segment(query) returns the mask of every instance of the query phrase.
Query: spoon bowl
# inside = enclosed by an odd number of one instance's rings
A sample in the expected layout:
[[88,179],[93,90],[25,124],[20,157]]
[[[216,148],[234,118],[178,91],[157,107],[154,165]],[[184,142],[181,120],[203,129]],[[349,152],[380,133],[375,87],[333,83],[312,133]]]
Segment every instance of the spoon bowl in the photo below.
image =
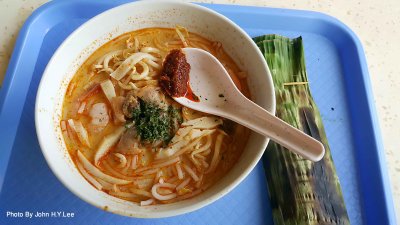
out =
[[243,125],[256,132],[268,137],[292,151],[307,159],[314,161],[318,161],[324,157],[325,149],[322,143],[293,127],[270,113],[244,96],[236,86],[228,73],[220,62],[211,54],[201,49],[193,48],[182,48],[187,60],[191,67],[189,75],[189,84],[194,94],[199,97],[199,101],[194,101],[184,97],[173,97],[177,102],[189,108],[229,119]]

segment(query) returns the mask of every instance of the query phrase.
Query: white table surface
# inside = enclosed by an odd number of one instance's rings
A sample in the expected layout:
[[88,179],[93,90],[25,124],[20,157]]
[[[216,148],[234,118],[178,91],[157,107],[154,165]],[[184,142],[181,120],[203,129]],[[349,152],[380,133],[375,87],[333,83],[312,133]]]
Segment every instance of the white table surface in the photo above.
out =
[[[386,159],[397,216],[396,220],[400,222],[400,76],[399,72],[400,48],[400,0],[394,0],[312,0],[214,0],[191,0],[194,2],[234,4],[286,8],[310,10],[322,12],[334,16],[349,26],[359,37],[364,47],[372,82],[373,92],[383,138]],[[43,0],[0,0],[0,85],[3,79],[19,30],[26,19],[34,10],[47,1]]]

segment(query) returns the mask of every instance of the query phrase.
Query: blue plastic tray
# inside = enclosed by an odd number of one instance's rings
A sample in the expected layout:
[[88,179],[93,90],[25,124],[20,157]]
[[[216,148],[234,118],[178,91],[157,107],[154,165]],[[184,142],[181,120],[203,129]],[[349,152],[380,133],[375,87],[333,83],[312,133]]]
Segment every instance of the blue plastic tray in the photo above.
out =
[[[105,10],[127,2],[126,0],[110,1],[59,1],[49,2],[33,13],[20,32],[0,95],[0,138],[1,142],[0,163],[0,224],[203,224],[273,224],[263,169],[261,162],[254,170],[240,185],[225,197],[210,205],[193,213],[165,219],[133,219],[112,214],[96,208],[84,202],[70,192],[57,180],[48,167],[39,148],[34,127],[34,105],[38,84],[47,62],[60,44],[72,31],[90,18]],[[290,37],[303,36],[308,74],[312,93],[321,112],[340,181],[351,224],[355,225],[362,224],[378,225],[395,224],[395,218],[376,113],[374,108],[368,72],[362,48],[357,38],[347,27],[337,20],[325,15],[313,12],[277,9],[222,5],[204,5],[227,16],[247,31],[249,35],[254,36],[271,33],[285,35]],[[52,212],[56,211],[71,212],[75,213],[75,218],[15,218],[7,217],[7,212]]]

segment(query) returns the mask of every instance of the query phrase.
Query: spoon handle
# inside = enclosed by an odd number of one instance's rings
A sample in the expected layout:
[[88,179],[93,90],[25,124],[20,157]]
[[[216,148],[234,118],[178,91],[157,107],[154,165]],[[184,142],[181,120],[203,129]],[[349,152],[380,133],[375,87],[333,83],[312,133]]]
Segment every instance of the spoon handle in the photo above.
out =
[[320,160],[324,156],[325,150],[323,144],[315,139],[285,122],[243,96],[244,101],[240,101],[240,104],[235,104],[234,113],[235,114],[231,119],[261,134],[270,138],[274,141],[292,151],[306,158],[315,162]]

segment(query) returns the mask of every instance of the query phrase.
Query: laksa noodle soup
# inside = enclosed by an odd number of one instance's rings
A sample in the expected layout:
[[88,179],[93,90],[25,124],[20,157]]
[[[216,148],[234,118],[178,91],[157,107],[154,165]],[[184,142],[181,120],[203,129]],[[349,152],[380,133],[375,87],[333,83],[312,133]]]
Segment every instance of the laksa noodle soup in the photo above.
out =
[[[63,104],[62,118],[60,125],[68,152],[82,175],[95,188],[115,197],[133,202],[143,206],[176,202],[198,195],[222,178],[237,162],[245,146],[249,136],[249,130],[231,121],[189,109],[175,102],[170,96],[187,90],[175,82],[181,79],[181,70],[190,70],[183,53],[178,49],[186,47],[201,48],[216,56],[226,68],[236,85],[245,95],[249,96],[245,75],[225,52],[219,42],[208,40],[181,27],[173,29],[161,28],[147,28],[122,35],[104,45],[94,52],[78,70],[68,86]],[[194,93],[203,101],[200,93]]]

